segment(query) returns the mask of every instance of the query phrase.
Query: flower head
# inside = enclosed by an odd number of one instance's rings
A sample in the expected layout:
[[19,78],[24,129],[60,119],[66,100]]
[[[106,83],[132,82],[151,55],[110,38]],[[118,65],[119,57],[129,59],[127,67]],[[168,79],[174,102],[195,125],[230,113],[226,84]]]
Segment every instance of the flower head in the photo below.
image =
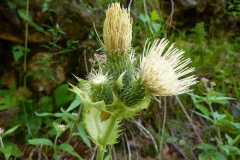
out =
[[190,68],[186,67],[191,61],[190,59],[184,59],[183,57],[184,51],[177,49],[172,44],[164,54],[164,51],[169,41],[164,39],[160,40],[158,39],[153,42],[152,46],[149,43],[145,55],[142,57],[140,65],[140,76],[142,85],[154,96],[169,96],[182,94],[190,91],[189,87],[194,84],[197,83],[196,79],[194,75],[180,79],[179,78],[188,74],[194,71],[194,68]]
[[114,3],[112,4],[111,4],[106,12],[106,18],[104,22],[103,33],[104,46],[108,53],[111,53],[121,51],[126,51],[130,50],[131,46],[132,34],[132,23],[130,17],[130,13],[129,9],[127,9],[121,8],[119,3]]
[[67,127],[63,124],[59,124],[58,127],[60,131],[64,131],[66,128]]
[[100,75],[95,75],[92,79],[92,81],[91,81],[93,85],[98,86],[96,85],[101,85],[107,82],[107,80],[108,80],[106,76],[104,75],[98,74]]
[[74,113],[73,111],[72,115],[76,117],[78,117],[78,113]]

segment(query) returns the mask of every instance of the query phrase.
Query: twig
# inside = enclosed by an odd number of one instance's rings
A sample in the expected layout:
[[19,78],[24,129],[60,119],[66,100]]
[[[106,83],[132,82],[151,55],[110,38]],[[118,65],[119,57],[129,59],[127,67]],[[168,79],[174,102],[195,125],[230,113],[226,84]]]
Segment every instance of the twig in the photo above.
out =
[[174,10],[174,2],[175,1],[171,0],[171,5],[172,5],[170,19],[169,24],[168,24],[166,29],[169,33],[170,29],[171,24],[172,26],[172,21]]
[[130,146],[128,142],[128,139],[125,132],[124,135],[125,140],[126,138],[126,143],[129,155],[129,160],[131,160],[131,151]]
[[[159,149],[160,151],[159,156],[159,160],[161,160],[162,147],[164,134],[165,127],[166,121],[167,108],[166,103],[166,97],[164,97],[164,114],[163,118],[162,131],[160,142],[159,146],[160,148]],[[159,108],[160,106],[160,101],[159,103]]]
[[192,127],[198,138],[201,143],[203,143],[202,139],[199,134],[194,125],[192,122],[192,121],[185,109],[178,97],[179,96],[175,96],[176,98],[176,99],[180,105],[182,109],[187,117]]
[[130,0],[129,5],[128,3],[128,8],[130,8],[132,4],[132,1],[134,0]]
[[88,68],[86,56],[86,50],[84,50],[84,59],[85,67],[87,74],[89,73]]

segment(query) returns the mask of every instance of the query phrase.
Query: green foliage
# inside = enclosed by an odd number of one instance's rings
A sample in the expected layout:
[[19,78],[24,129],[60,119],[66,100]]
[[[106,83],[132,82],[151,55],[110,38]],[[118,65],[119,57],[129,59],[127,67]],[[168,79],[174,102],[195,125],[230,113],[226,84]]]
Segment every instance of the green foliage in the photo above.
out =
[[199,24],[198,22],[193,30],[193,34],[192,36],[193,42],[195,42],[200,48],[195,49],[198,51],[199,50],[203,53],[205,50],[206,42],[207,42],[206,40],[207,36],[206,38],[207,34],[205,29],[205,25],[204,22],[200,22]]
[[70,90],[69,92],[68,85],[66,84],[64,84],[60,86],[54,91],[55,100],[55,104],[60,107],[60,106],[64,106],[65,105],[73,100],[75,96]]
[[30,50],[29,49],[25,50],[25,48],[19,45],[15,46],[13,48],[13,56],[15,61],[17,61],[22,57],[23,57],[25,52],[29,52]]
[[[200,96],[192,94],[189,94],[191,97],[196,107],[201,113],[194,111],[193,112],[203,117],[207,120],[212,123],[216,130],[217,135],[216,139],[218,147],[218,148],[210,144],[204,143],[202,145],[198,146],[199,149],[203,149],[205,151],[199,155],[199,159],[229,159],[230,157],[233,159],[237,159],[238,156],[240,152],[239,147],[239,143],[237,143],[240,137],[238,133],[240,132],[240,125],[238,122],[234,122],[234,119],[225,114],[222,114],[217,111],[214,111],[212,106],[213,104],[224,105],[228,104],[229,100],[234,99],[232,98],[223,96],[222,94],[217,92],[213,90],[213,83],[210,82],[210,88],[208,82],[209,81],[203,80],[202,84],[203,83],[207,92],[205,96]],[[221,135],[221,131],[225,133],[225,138],[227,139],[223,139]],[[232,134],[235,138],[233,139],[227,134]],[[204,103],[208,105],[208,107],[205,107]]]
[[[36,146],[43,145],[43,146],[53,148],[54,151],[53,156],[54,159],[61,159],[61,156],[62,158],[64,152],[66,152],[80,159],[82,159],[74,150],[72,146],[69,143],[72,138],[72,137],[77,136],[81,137],[85,143],[89,146],[91,146],[84,129],[79,117],[80,111],[77,115],[77,113],[69,113],[73,110],[78,107],[81,102],[79,98],[76,98],[76,100],[72,102],[72,104],[68,107],[66,111],[65,110],[61,108],[61,112],[59,113],[47,113],[49,112],[41,113],[36,113],[37,116],[44,117],[53,117],[57,118],[52,124],[51,128],[54,129],[53,135],[52,133],[51,136],[55,136],[55,138],[54,142],[47,138],[37,138],[29,139],[28,142],[29,144],[36,145]],[[64,132],[68,130],[69,130],[69,136],[66,141],[60,144],[59,145],[57,141],[63,133]],[[79,128],[77,132],[76,133],[75,128]]]
[[202,149],[205,151],[198,156],[199,160],[204,160],[209,159],[214,160],[216,159],[227,160],[227,157],[222,153],[217,150],[214,146],[207,144],[204,143],[197,148]]
[[14,156],[17,157],[21,155],[21,153],[19,149],[16,144],[12,143],[8,141],[3,140],[3,138],[13,133],[19,126],[18,125],[16,126],[11,128],[5,131],[1,128],[0,129],[0,145],[1,143],[0,148],[0,152],[3,153],[6,159],[9,159],[10,156]]
[[[233,1],[227,1],[226,8],[221,12],[220,7],[215,5],[217,16],[211,23],[204,21],[198,23],[192,28],[190,33],[186,30],[171,28],[171,34],[167,28],[170,24],[170,15],[166,18],[161,10],[165,10],[161,5],[160,1],[154,1],[160,6],[160,10],[150,5],[148,1],[138,1],[132,9],[134,17],[133,44],[136,53],[142,49],[146,38],[164,37],[168,37],[173,40],[177,40],[176,45],[186,51],[185,55],[190,56],[193,62],[192,64],[196,69],[196,74],[199,78],[206,77],[216,82],[215,91],[213,90],[206,92],[206,88],[203,83],[199,83],[194,89],[195,94],[191,93],[189,95],[193,102],[189,104],[189,97],[180,96],[183,104],[188,110],[193,110],[194,120],[198,121],[202,117],[206,120],[204,124],[210,124],[209,126],[205,126],[209,132],[202,131],[203,144],[196,146],[202,152],[197,155],[200,160],[211,159],[239,159],[240,138],[239,134],[240,130],[239,117],[232,113],[229,107],[233,101],[239,103],[240,99],[239,70],[239,47],[240,37],[239,33],[231,33],[227,27],[227,32],[219,33],[219,30],[223,32],[225,24],[219,28],[218,24],[227,16],[233,19],[233,24],[239,24],[240,6],[240,0]],[[70,92],[66,84],[58,86],[54,91],[52,95],[42,95],[42,93],[39,98],[34,92],[33,98],[29,98],[18,96],[19,92],[14,85],[11,89],[3,88],[1,83],[0,88],[0,110],[4,111],[11,108],[13,109],[20,108],[17,117],[9,126],[15,126],[4,132],[2,136],[3,149],[2,145],[0,149],[6,159],[9,159],[21,156],[20,146],[24,143],[28,145],[33,145],[37,149],[44,148],[40,151],[46,154],[54,150],[54,157],[49,158],[60,159],[63,151],[81,159],[69,142],[72,137],[78,137],[89,147],[93,147],[85,130],[80,111],[77,118],[69,112],[77,111],[82,102],[79,97],[75,97],[74,93]],[[40,69],[33,71],[24,70],[24,66],[17,70],[21,75],[17,80],[19,86],[24,86],[24,77],[29,78],[46,78],[47,80],[58,81],[53,72],[50,66],[56,64],[57,61],[64,60],[64,56],[68,56],[74,51],[79,51],[82,47],[80,41],[66,38],[67,32],[64,28],[65,25],[70,25],[72,15],[64,15],[58,8],[58,6],[69,7],[61,0],[44,0],[38,3],[42,3],[42,11],[49,15],[50,24],[37,24],[32,19],[31,14],[27,14],[27,0],[6,0],[7,5],[16,12],[23,21],[38,32],[49,35],[50,39],[45,39],[45,42],[42,46],[48,51],[44,57],[33,63],[43,67]],[[139,107],[134,105],[139,103],[144,96],[145,91],[141,90],[141,86],[138,82],[131,78],[135,71],[130,68],[130,61],[118,59],[112,59],[116,65],[114,66],[110,65],[105,68],[104,73],[113,73],[110,77],[117,82],[116,87],[121,94],[120,97],[126,105],[134,107]],[[187,137],[180,137],[167,132],[177,130],[182,133],[186,131],[186,126],[179,126],[180,130],[171,123],[175,120],[182,122],[186,119],[180,109],[173,108],[173,105],[169,105],[168,125],[164,135],[164,142],[171,144],[177,144],[183,148],[188,147],[192,140]],[[19,64],[27,64],[24,60],[32,49],[28,48],[27,44],[16,44],[12,49],[13,60]],[[86,7],[88,13],[101,15],[100,10],[102,12],[112,0],[106,1],[96,1],[96,5],[87,3],[83,3]],[[94,96],[96,102],[103,98],[106,104],[112,104],[114,97],[101,94],[101,97]],[[10,135],[15,136],[24,135],[21,137],[23,142],[18,142],[10,138]],[[67,129],[60,133],[57,126],[64,123]],[[93,29],[89,29],[89,39],[95,39],[95,34]],[[132,99],[134,89],[138,90],[139,99]],[[158,118],[163,119],[159,116],[150,120],[154,125]],[[71,138],[66,140],[61,137],[63,133]],[[56,16],[69,16],[65,21]],[[108,93],[114,89],[110,87],[103,91]],[[133,116],[132,112],[125,111],[123,114]],[[100,15],[96,20],[96,24],[101,21]],[[235,108],[234,113],[240,113],[239,109]],[[145,123],[141,116],[138,120]],[[120,135],[114,135],[114,141]],[[187,150],[182,150],[183,154],[187,154]],[[210,141],[211,137],[216,140],[214,142]],[[110,159],[110,154],[104,159]],[[40,86],[39,91],[44,90]],[[25,37],[29,37],[26,32]],[[189,159],[193,158],[189,154]],[[76,59],[80,56],[75,55]],[[125,70],[127,71],[120,77]],[[55,142],[55,138],[59,141]],[[62,143],[58,143],[61,139]]]
[[152,36],[153,35],[157,34],[160,35],[165,35],[166,33],[166,28],[165,30],[166,24],[162,23],[164,22],[162,17],[158,15],[160,14],[158,12],[157,10],[153,10],[149,13],[143,12],[145,13],[140,13],[138,17],[144,24],[144,25],[148,32],[150,32]]
[[4,110],[12,108],[17,106],[18,104],[18,98],[16,97],[10,96],[12,95],[8,95],[3,97],[0,99],[0,110]]
[[235,0],[233,1],[228,1],[227,4],[228,7],[224,10],[226,14],[230,15],[230,16],[234,17],[234,19],[238,21],[239,20],[240,12],[240,2],[239,0]]

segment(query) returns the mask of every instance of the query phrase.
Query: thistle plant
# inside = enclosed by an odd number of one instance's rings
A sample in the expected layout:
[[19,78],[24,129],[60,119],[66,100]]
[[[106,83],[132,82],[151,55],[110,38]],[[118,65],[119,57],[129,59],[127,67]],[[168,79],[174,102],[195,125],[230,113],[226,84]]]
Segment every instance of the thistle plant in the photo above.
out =
[[[146,43],[140,62],[134,57],[134,52],[131,46],[132,36],[132,21],[130,17],[130,10],[128,9],[121,8],[119,3],[111,4],[106,12],[106,18],[104,22],[103,33],[103,42],[99,39],[100,42],[105,50],[106,55],[106,59],[103,60],[99,59],[98,71],[92,70],[90,76],[85,80],[77,77],[79,84],[76,86],[70,84],[72,87],[72,91],[79,95],[84,105],[83,112],[83,119],[86,129],[92,140],[99,148],[97,158],[99,160],[103,159],[106,145],[112,145],[117,143],[117,139],[120,134],[120,124],[123,119],[134,117],[140,110],[148,108],[151,99],[160,96],[170,96],[185,93],[190,91],[189,87],[197,82],[195,76],[186,77],[185,75],[194,71],[194,68],[185,67],[192,61],[188,59],[183,58],[184,51],[178,49],[171,45],[168,49],[167,46],[169,42],[165,39],[158,39],[151,43]],[[184,76],[185,78],[179,79]]]

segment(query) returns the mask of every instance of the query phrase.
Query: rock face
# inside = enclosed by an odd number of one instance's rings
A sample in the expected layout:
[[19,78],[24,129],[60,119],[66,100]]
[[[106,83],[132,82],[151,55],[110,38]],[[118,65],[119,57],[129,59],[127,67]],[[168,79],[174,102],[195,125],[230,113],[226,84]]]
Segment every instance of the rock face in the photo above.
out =
[[[197,24],[196,23],[203,21],[204,22],[210,23],[212,19],[218,16],[217,11],[217,10],[222,9],[226,7],[226,3],[225,0],[175,0],[174,3],[175,9],[174,7],[173,21],[173,25],[178,28],[178,27],[183,28],[193,27]],[[170,5],[171,7],[171,3],[168,2],[164,8],[169,8]],[[168,11],[167,11],[168,13],[170,12]]]
[[[70,56],[61,54],[65,62],[61,64],[57,56],[62,50],[64,54],[75,50],[79,55],[81,54],[79,42],[84,42],[88,37],[89,32],[88,30],[95,18],[88,11],[85,4],[81,4],[79,1],[75,0],[49,1],[48,3],[40,0],[30,0],[29,9],[29,15],[30,19],[28,29],[28,47],[30,51],[27,57],[27,71],[36,71],[37,68],[35,62],[44,59],[43,53],[46,53],[54,65],[48,66],[40,66],[40,68],[47,67],[53,70],[52,74],[56,76],[55,78],[60,79],[56,84],[52,84],[53,81],[44,78],[40,79],[28,78],[31,89],[35,92],[39,87],[39,85],[43,84],[45,89],[45,93],[50,94],[54,88],[65,80],[65,75],[68,67],[67,65],[70,60]],[[0,45],[1,49],[0,54],[0,76],[10,72],[17,77],[28,73],[23,73],[23,56],[16,63],[14,60],[12,50],[13,52],[13,47],[18,45],[24,47],[25,37],[25,27],[26,9],[26,4],[22,3],[24,1],[15,0],[11,1],[0,1]],[[14,85],[20,86],[20,84],[16,83]],[[7,88],[14,87],[6,85]],[[23,52],[20,49],[16,51]],[[75,55],[75,61],[77,59]],[[48,47],[43,47],[44,45]],[[76,61],[75,63],[80,63]]]
[[[58,4],[53,2],[48,4],[38,0],[31,0],[29,6],[29,14],[34,24],[31,23],[29,25],[29,42],[38,43],[42,43],[46,39],[50,39],[51,35],[47,35],[39,31],[40,27],[46,30],[49,28],[42,26],[36,26],[35,24],[42,24],[47,25],[51,27],[55,27],[56,23],[60,25],[65,32],[66,30],[68,38],[78,39],[82,39],[86,33],[86,28],[93,24],[91,24],[94,19],[89,14],[84,7],[84,5],[82,5],[80,10],[80,3],[78,3],[74,0],[65,1],[61,1],[62,4]],[[1,22],[0,31],[0,39],[8,40],[12,42],[16,42],[23,43],[24,41],[25,23],[23,19],[22,14],[24,17],[25,5],[19,4],[16,0],[14,3],[15,6],[9,5],[4,1],[0,3],[0,24]]]
[[[177,10],[182,11],[190,10],[192,9],[196,11],[198,13],[207,12],[212,11],[212,13],[215,13],[213,12],[214,11],[214,7],[213,6],[217,6],[221,8],[222,8],[226,6],[226,1],[224,0],[176,0],[175,3],[176,1],[176,6]],[[212,9],[213,9],[213,10],[209,10],[211,9],[210,8]],[[213,8],[211,8],[212,7],[213,7]]]
[[177,0],[176,2],[180,4],[181,6],[182,4],[181,10],[188,10],[193,8],[197,10],[196,11],[200,13],[201,12],[203,12],[207,4],[207,1],[199,0]]

